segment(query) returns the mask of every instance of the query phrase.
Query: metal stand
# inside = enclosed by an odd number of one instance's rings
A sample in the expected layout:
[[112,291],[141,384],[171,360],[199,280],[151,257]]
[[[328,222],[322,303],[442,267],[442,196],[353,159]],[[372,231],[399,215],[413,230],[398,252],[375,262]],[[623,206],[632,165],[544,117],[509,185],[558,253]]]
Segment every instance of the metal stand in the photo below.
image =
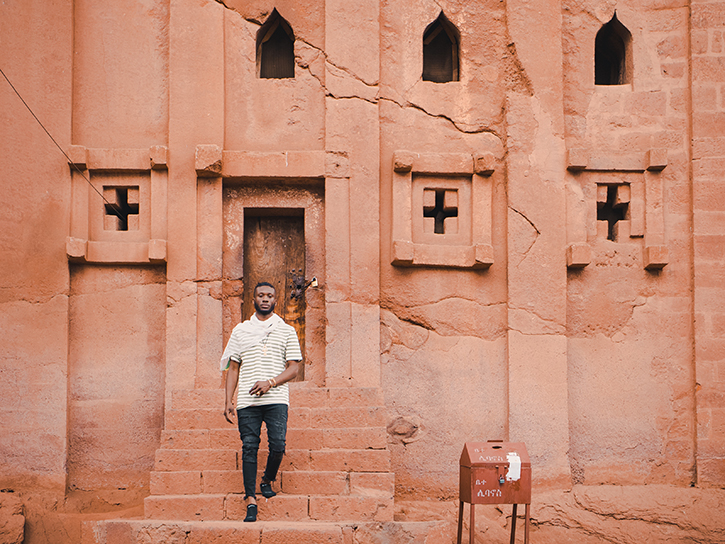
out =
[[[470,504],[470,511],[469,534],[469,544],[474,544],[475,520],[475,504]],[[457,534],[457,544],[462,544],[463,515],[464,501],[459,501],[458,531]],[[524,544],[529,544],[530,513],[529,510],[530,504],[525,504],[525,525]],[[513,504],[512,524],[510,544],[515,544],[515,538],[517,515],[517,504]]]

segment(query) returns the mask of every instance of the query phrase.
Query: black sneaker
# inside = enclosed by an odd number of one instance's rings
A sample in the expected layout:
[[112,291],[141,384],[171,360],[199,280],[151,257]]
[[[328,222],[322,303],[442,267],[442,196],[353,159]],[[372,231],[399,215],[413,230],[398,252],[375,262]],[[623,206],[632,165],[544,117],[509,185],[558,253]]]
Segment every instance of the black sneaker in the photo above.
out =
[[260,486],[260,491],[263,496],[268,499],[274,497],[277,493],[273,491],[271,487],[271,483],[261,483]]
[[243,521],[246,522],[256,522],[257,518],[257,505],[255,504],[251,504],[247,505],[247,512],[246,516]]

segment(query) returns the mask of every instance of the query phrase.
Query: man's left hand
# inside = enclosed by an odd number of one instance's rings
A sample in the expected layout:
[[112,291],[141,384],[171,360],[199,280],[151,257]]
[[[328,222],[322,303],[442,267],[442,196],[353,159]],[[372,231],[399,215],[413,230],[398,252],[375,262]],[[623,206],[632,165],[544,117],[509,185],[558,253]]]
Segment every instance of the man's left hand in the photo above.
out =
[[250,390],[248,394],[255,396],[261,396],[266,393],[271,389],[271,385],[267,379],[262,381],[257,381]]

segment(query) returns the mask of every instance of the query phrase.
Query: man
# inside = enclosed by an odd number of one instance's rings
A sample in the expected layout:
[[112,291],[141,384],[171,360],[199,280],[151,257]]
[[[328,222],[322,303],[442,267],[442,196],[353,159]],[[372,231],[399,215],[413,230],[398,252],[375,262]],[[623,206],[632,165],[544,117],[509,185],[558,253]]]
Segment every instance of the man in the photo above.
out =
[[[242,446],[242,469],[247,507],[245,522],[256,522],[257,514],[256,492],[257,459],[262,421],[266,425],[269,444],[269,453],[265,470],[260,487],[261,494],[268,499],[276,495],[271,486],[271,482],[275,481],[285,450],[289,395],[288,382],[296,377],[302,356],[296,331],[273,312],[276,304],[276,290],[269,282],[260,282],[254,287],[254,298],[255,314],[248,320],[235,327],[221,359],[221,370],[228,369],[225,388],[226,398],[224,415],[228,422],[233,423],[235,409]],[[234,391],[238,391],[235,408]]]

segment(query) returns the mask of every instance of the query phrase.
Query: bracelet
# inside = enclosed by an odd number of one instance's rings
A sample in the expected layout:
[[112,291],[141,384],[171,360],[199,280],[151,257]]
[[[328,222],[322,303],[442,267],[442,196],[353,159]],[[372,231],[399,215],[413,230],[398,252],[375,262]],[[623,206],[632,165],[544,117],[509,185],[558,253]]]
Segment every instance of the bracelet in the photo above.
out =
[[277,385],[276,380],[273,378],[271,378],[267,381],[270,383],[271,387],[276,387]]

